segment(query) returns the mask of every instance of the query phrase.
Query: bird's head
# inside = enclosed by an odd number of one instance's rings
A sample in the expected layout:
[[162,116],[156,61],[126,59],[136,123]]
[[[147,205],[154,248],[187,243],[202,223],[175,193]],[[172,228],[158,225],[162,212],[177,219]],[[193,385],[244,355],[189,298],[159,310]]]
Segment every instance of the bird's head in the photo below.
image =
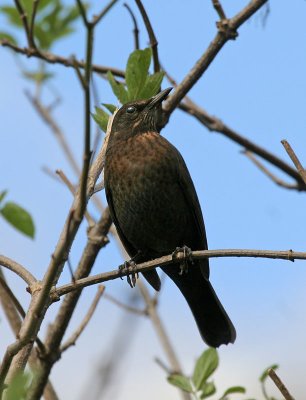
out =
[[150,131],[158,131],[158,124],[160,116],[161,103],[168,95],[172,88],[167,88],[148,100],[141,100],[127,103],[120,108],[116,114],[112,123],[111,136],[114,139],[122,139]]

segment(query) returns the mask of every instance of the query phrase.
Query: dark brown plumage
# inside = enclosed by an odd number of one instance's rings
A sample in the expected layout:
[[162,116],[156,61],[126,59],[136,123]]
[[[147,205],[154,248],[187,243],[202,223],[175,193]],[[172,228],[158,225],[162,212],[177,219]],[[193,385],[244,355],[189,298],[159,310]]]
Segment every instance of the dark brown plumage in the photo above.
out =
[[[207,249],[206,233],[200,206],[194,186],[184,160],[176,148],[158,133],[158,120],[161,103],[171,89],[167,89],[150,99],[129,103],[120,108],[114,119],[106,155],[104,176],[106,193],[111,215],[121,240],[130,257],[137,257],[136,262],[142,262],[169,254],[179,247],[187,246],[193,250]],[[236,334],[234,327],[217,297],[209,281],[209,262],[203,259],[188,263],[188,270],[181,275],[178,263],[161,268],[176,284],[186,299],[194,316],[203,339],[209,345],[215,347],[235,341]],[[158,273],[154,270],[143,274],[149,283],[157,290],[161,287]]]

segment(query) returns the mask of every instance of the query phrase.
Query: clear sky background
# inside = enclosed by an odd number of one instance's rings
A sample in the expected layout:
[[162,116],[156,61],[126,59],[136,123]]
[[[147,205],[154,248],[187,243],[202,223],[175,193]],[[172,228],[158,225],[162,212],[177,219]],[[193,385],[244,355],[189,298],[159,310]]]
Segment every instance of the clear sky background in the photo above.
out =
[[[262,26],[262,14],[258,13],[240,29],[238,40],[227,43],[203,77],[190,93],[191,98],[240,133],[289,162],[280,140],[286,138],[306,165],[305,116],[306,70],[305,23],[306,1],[283,2],[272,0],[270,13],[265,27]],[[305,397],[305,352],[306,274],[305,263],[257,259],[211,259],[211,281],[237,329],[236,344],[220,348],[221,365],[214,380],[220,391],[231,385],[245,385],[248,389],[248,397],[262,398],[257,379],[262,370],[273,363],[280,363],[279,373],[297,400]],[[221,135],[209,132],[195,120],[176,110],[162,133],[180,150],[186,161],[198,193],[205,219],[210,249],[235,248],[272,249],[305,251],[306,194],[280,188],[267,178],[240,152],[242,148]],[[0,219],[0,252],[27,266],[35,276],[42,277],[47,266],[72,200],[68,190],[41,171],[44,165],[54,170],[60,168],[73,180],[73,173],[49,128],[41,121],[24,95],[24,89],[33,90],[31,84],[23,79],[19,67],[34,69],[38,61],[33,59],[19,58],[3,47],[0,51],[0,171],[0,190],[9,189],[8,200],[16,201],[30,211],[36,223],[37,233],[34,241],[21,235]],[[103,398],[123,400],[178,399],[177,391],[167,383],[165,373],[154,361],[155,356],[167,362],[149,320],[128,314],[103,299],[90,324],[75,347],[66,352],[54,369],[51,377],[62,400],[76,400],[84,398],[83,392],[91,385],[95,369],[112,354],[124,337],[124,343],[115,391]],[[215,35],[216,14],[209,1],[167,1],[144,2],[159,41],[159,52],[162,63],[177,81],[181,80],[201,55]],[[205,348],[189,310],[178,290],[167,280],[161,292],[159,311],[185,372],[190,374],[195,360]],[[64,131],[77,158],[81,163],[83,130],[83,93],[72,69],[54,65],[48,69],[56,74],[52,86],[63,100],[55,112],[56,120]],[[97,28],[94,55],[95,63],[123,68],[133,47],[132,26],[130,18],[120,1]],[[84,28],[78,21],[75,33],[53,49],[56,53],[84,58]],[[117,246],[111,243],[100,255],[92,273],[104,272],[116,268],[121,261]],[[85,290],[69,332],[73,331],[89,306],[96,291],[94,287]],[[125,281],[107,283],[107,292],[124,302],[132,293]],[[30,299],[22,281],[7,273],[10,283],[25,307]],[[76,265],[85,243],[85,227],[84,223],[71,252],[72,265]],[[105,81],[97,78],[100,102],[114,103],[115,99]],[[1,353],[14,339],[1,312]],[[223,0],[223,5],[229,17],[233,15],[248,2]],[[58,307],[58,303],[50,308],[41,332],[42,338]],[[140,19],[141,47],[146,47],[149,40]],[[96,12],[106,3],[95,1],[91,11]],[[61,282],[70,281],[69,273],[65,270]],[[52,98],[50,91],[45,91],[46,102]],[[0,17],[0,30],[5,28],[4,19]],[[20,34],[20,41],[25,44],[24,37]],[[98,213],[91,207],[96,218]]]

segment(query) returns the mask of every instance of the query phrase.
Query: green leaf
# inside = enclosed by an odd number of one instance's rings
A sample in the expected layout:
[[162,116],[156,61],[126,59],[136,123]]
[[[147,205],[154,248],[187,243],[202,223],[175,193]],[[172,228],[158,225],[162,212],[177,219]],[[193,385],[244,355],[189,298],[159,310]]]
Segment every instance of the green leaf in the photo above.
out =
[[140,99],[140,93],[145,85],[147,79],[148,73],[149,68],[151,61],[152,52],[150,48],[147,48],[143,50],[136,50],[130,54],[127,64],[126,69],[126,82],[130,101]]
[[17,45],[17,42],[15,38],[11,35],[5,32],[1,31],[0,32],[0,41],[1,39],[5,39],[7,40],[11,43],[15,45]]
[[158,72],[150,76],[149,74],[147,77],[146,82],[139,95],[139,98],[144,99],[148,99],[158,93],[164,76],[164,72]]
[[200,399],[203,399],[211,396],[216,393],[216,388],[213,382],[207,382],[209,383],[204,383],[203,387],[201,387],[201,390]]
[[113,91],[113,92],[120,102],[123,104],[127,103],[129,100],[128,93],[122,83],[116,81],[111,71],[108,71],[107,74],[108,79]]
[[96,112],[95,114],[93,113],[91,114],[93,118],[95,121],[104,132],[106,132],[108,123],[109,115],[109,114],[104,111],[104,110],[97,107],[95,107]]
[[177,387],[186,392],[191,393],[193,392],[192,385],[191,387],[190,379],[182,375],[178,374],[173,374],[169,376],[168,377],[167,379],[169,383]]
[[0,211],[0,212],[7,222],[8,222],[12,225],[18,230],[28,236],[34,239],[35,229],[34,224],[31,216],[28,212],[18,205],[12,202],[7,202],[4,206]]
[[112,114],[116,111],[117,107],[111,104],[103,103],[101,104]]
[[0,203],[1,203],[3,199],[4,199],[7,194],[7,190],[3,190],[5,191],[0,192]]
[[218,366],[218,354],[215,348],[210,348],[204,351],[197,361],[196,364],[193,375],[193,381],[195,386],[198,391],[202,386],[213,373]]
[[246,389],[244,387],[240,386],[235,386],[228,388],[224,393],[220,399],[221,400],[225,399],[227,395],[235,393],[240,393],[244,394],[246,393]]
[[272,365],[264,370],[259,379],[261,381],[259,382],[264,382],[268,376],[268,373],[270,369],[274,369],[275,370],[279,368],[279,365],[275,364]]
[[23,25],[21,19],[17,10],[15,7],[7,6],[2,6],[1,8],[0,6],[0,11],[4,14],[5,14],[11,24],[17,26],[22,27]]

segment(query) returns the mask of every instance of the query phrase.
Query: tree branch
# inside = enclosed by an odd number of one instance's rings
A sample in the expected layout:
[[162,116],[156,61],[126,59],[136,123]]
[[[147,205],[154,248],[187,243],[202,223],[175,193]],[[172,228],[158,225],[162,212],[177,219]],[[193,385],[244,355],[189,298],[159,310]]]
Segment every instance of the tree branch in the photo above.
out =
[[234,39],[237,35],[237,29],[259,9],[268,1],[266,0],[252,0],[244,9],[231,19],[226,19],[226,25],[218,26],[218,31],[215,37],[206,50],[183,80],[176,88],[173,94],[169,98],[164,107],[164,117],[163,126],[166,124],[171,114],[188,92],[205,72],[217,55],[227,41]]
[[[44,52],[35,48],[26,47],[22,48],[15,45],[6,39],[0,39],[0,46],[7,47],[13,50],[14,52],[25,55],[30,58],[33,57],[43,60],[51,64],[60,64],[67,67],[71,68],[75,68],[74,60],[73,57],[67,58],[48,52]],[[105,74],[110,70],[113,74],[115,76],[124,78],[125,74],[123,70],[111,67],[105,66],[96,65],[92,65],[92,71],[103,74]],[[82,61],[75,60],[78,67],[84,69],[86,64]]]
[[23,279],[28,285],[29,286],[34,285],[37,281],[35,277],[24,267],[11,259],[2,255],[0,255],[0,265],[10,270],[15,273]]
[[290,145],[286,140],[282,140],[281,142],[285,149],[287,153],[291,159],[295,166],[300,176],[305,184],[306,186],[306,171],[303,167],[301,163]]
[[154,72],[159,72],[160,70],[160,66],[158,54],[158,42],[154,33],[150,20],[142,3],[141,0],[135,0],[142,17],[149,36],[150,44],[152,51],[154,68]]
[[98,289],[97,293],[88,311],[80,325],[70,338],[62,345],[60,349],[61,353],[65,351],[70,347],[74,345],[79,337],[82,333],[88,324],[93,315],[100,300],[104,292],[106,286],[100,285]]
[[61,296],[66,294],[72,291],[99,283],[108,281],[145,271],[151,270],[159,266],[164,266],[176,262],[180,262],[190,257],[193,259],[214,258],[227,257],[248,257],[257,258],[280,259],[292,261],[297,260],[306,260],[306,252],[297,252],[290,250],[284,251],[262,250],[251,250],[230,249],[226,250],[210,250],[192,251],[190,256],[185,257],[183,253],[179,253],[174,260],[172,254],[158,258],[159,259],[152,260],[133,266],[128,267],[123,270],[120,268],[104,273],[77,280],[73,283],[70,283],[57,288],[54,291],[54,300]]
[[269,377],[271,378],[282,394],[286,400],[294,400],[294,398],[293,398],[284,384],[274,370],[271,368],[268,372]]

